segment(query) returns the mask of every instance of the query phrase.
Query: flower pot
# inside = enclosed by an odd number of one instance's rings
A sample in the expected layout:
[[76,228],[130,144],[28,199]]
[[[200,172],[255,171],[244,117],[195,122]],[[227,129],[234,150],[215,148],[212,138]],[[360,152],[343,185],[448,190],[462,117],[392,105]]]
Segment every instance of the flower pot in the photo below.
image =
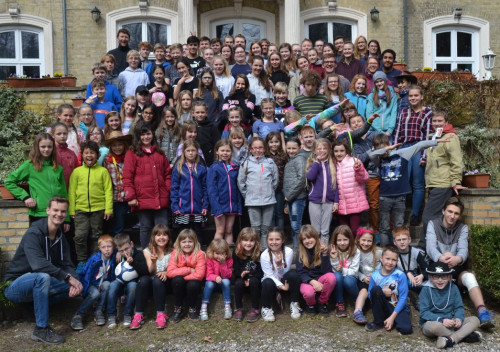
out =
[[462,184],[467,187],[470,188],[488,188],[489,186],[490,174],[473,174],[471,175],[464,175],[462,180]]
[[419,82],[423,81],[432,80],[444,81],[447,80],[462,82],[471,81],[475,81],[476,79],[471,72],[440,72],[418,71],[413,71],[412,74],[416,77]]
[[407,66],[407,64],[406,63],[394,62],[393,64],[393,68],[397,69],[401,71],[405,71]]
[[10,88],[31,88],[54,87],[76,87],[76,77],[57,77],[55,78],[7,78],[8,83]]
[[[2,200],[12,200],[16,199],[12,193],[4,186],[6,185],[0,185],[0,193]],[[21,187],[27,191],[29,195],[29,185],[25,183],[21,183],[17,185],[20,187]]]
[[81,106],[84,103],[85,99],[83,98],[72,98],[73,106],[73,107],[77,108]]

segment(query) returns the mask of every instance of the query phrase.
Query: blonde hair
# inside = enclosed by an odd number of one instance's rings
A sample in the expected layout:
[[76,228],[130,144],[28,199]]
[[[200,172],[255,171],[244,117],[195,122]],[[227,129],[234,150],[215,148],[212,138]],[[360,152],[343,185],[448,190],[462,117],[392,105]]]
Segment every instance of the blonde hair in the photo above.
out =
[[[304,267],[308,269],[312,266],[321,266],[321,244],[318,232],[312,225],[302,225],[299,232],[298,242],[299,260],[303,265]],[[307,250],[303,244],[303,239],[314,238],[315,240],[315,244],[313,258],[313,262],[309,264],[309,258]]]
[[186,160],[185,157],[185,150],[189,147],[193,147],[196,149],[197,153],[193,166],[193,169],[196,174],[197,172],[197,166],[200,162],[200,157],[198,153],[199,145],[196,141],[192,140],[185,140],[182,146],[182,150],[181,154],[177,163],[177,170],[179,174],[179,175],[183,175],[183,173],[182,169],[184,164]]
[[137,120],[137,115],[138,117],[137,110],[138,110],[137,107],[138,106],[136,98],[133,96],[127,96],[123,101],[121,107],[121,112],[120,114],[122,122],[122,127],[125,122],[126,114],[125,109],[125,105],[127,102],[132,100],[136,102],[135,103],[136,107],[132,117],[132,120],[135,121]]
[[[226,59],[220,55],[216,55],[213,60],[212,65],[214,65],[216,60],[220,60],[223,62],[224,66],[224,70],[222,74],[223,76],[227,77],[231,76],[231,71],[230,71],[228,63]],[[215,72],[214,73],[215,75]]]
[[[336,188],[336,173],[335,164],[332,156],[332,152],[330,143],[326,138],[321,138],[314,141],[313,148],[312,147],[313,152],[308,158],[306,162],[306,173],[308,172],[311,166],[315,161],[315,155],[314,151],[316,150],[317,146],[321,144],[326,147],[328,154],[327,161],[330,172],[331,184],[332,190]],[[306,179],[306,184],[308,182]]]
[[184,95],[188,95],[190,97],[191,101],[191,106],[188,111],[189,112],[190,112],[192,107],[193,101],[193,95],[191,91],[187,90],[184,90],[180,92],[178,97],[176,109],[179,117],[181,116],[183,112],[181,102]]
[[293,110],[289,110],[285,112],[285,120],[287,125],[299,120],[303,117],[302,116],[299,111],[298,111],[294,109]]
[[237,256],[241,259],[245,259],[246,257],[241,243],[245,240],[250,241],[254,241],[255,243],[251,256],[250,256],[252,261],[257,262],[260,260],[261,248],[262,248],[259,234],[255,228],[249,227],[244,227],[238,235],[235,252]]
[[98,246],[99,246],[104,242],[110,242],[114,248],[114,244],[113,237],[111,235],[107,234],[102,234],[98,239]]
[[218,238],[220,239],[214,239],[210,244],[207,250],[206,254],[208,258],[213,259],[215,254],[222,253],[226,254],[226,258],[230,258],[232,254],[229,246],[227,242],[223,239]]
[[181,242],[186,239],[190,239],[194,244],[194,248],[192,252],[193,258],[195,260],[196,260],[197,254],[200,250],[201,252],[200,244],[198,241],[196,232],[194,230],[190,229],[183,229],[179,234],[174,244],[175,255],[174,256],[174,261],[177,265],[178,263],[178,257],[180,253],[183,253],[181,248],[180,245]]
[[127,53],[126,57],[127,61],[129,58],[133,56],[136,57],[140,57],[140,53],[136,50],[129,50]]
[[247,147],[247,142],[246,137],[242,128],[240,127],[232,127],[230,132],[229,135],[229,139],[231,142],[232,144],[232,139],[238,137],[243,139],[243,146]]

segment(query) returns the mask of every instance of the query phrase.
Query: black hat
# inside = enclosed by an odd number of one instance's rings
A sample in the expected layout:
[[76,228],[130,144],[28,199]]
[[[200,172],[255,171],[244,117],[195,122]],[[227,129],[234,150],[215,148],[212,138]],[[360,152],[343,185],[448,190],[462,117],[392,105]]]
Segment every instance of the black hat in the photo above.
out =
[[417,78],[408,71],[402,71],[402,73],[400,75],[396,76],[395,77],[396,80],[401,79],[406,79],[412,84],[416,85],[417,83]]
[[440,261],[438,262],[431,262],[427,268],[427,270],[426,268],[427,273],[435,275],[444,275],[451,274],[455,271],[454,269],[449,267],[448,264],[447,264]]
[[142,95],[145,94],[149,94],[149,91],[145,85],[141,85],[137,87],[135,93],[138,94]]

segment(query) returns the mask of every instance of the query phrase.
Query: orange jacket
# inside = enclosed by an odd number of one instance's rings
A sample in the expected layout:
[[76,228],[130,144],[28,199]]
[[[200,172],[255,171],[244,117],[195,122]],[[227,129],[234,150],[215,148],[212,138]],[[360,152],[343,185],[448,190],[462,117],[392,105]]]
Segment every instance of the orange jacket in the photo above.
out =
[[[180,252],[177,258],[177,262],[175,259],[176,254],[176,250],[174,250],[169,260],[167,268],[167,274],[168,278],[173,278],[177,276],[183,276],[186,281],[192,280],[196,280],[201,281],[205,278],[206,266],[206,260],[205,253],[200,250],[197,252],[196,257],[193,257],[193,254],[186,255]],[[190,272],[193,267],[194,272]]]

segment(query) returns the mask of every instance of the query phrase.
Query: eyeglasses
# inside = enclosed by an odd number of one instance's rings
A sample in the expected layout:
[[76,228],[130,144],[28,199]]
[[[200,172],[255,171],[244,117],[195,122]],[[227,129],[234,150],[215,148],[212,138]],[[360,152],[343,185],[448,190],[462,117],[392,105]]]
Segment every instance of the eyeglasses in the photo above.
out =
[[448,279],[447,275],[449,274],[443,275],[436,275],[430,274],[432,275],[429,275],[432,279],[437,281],[441,280],[444,281]]

